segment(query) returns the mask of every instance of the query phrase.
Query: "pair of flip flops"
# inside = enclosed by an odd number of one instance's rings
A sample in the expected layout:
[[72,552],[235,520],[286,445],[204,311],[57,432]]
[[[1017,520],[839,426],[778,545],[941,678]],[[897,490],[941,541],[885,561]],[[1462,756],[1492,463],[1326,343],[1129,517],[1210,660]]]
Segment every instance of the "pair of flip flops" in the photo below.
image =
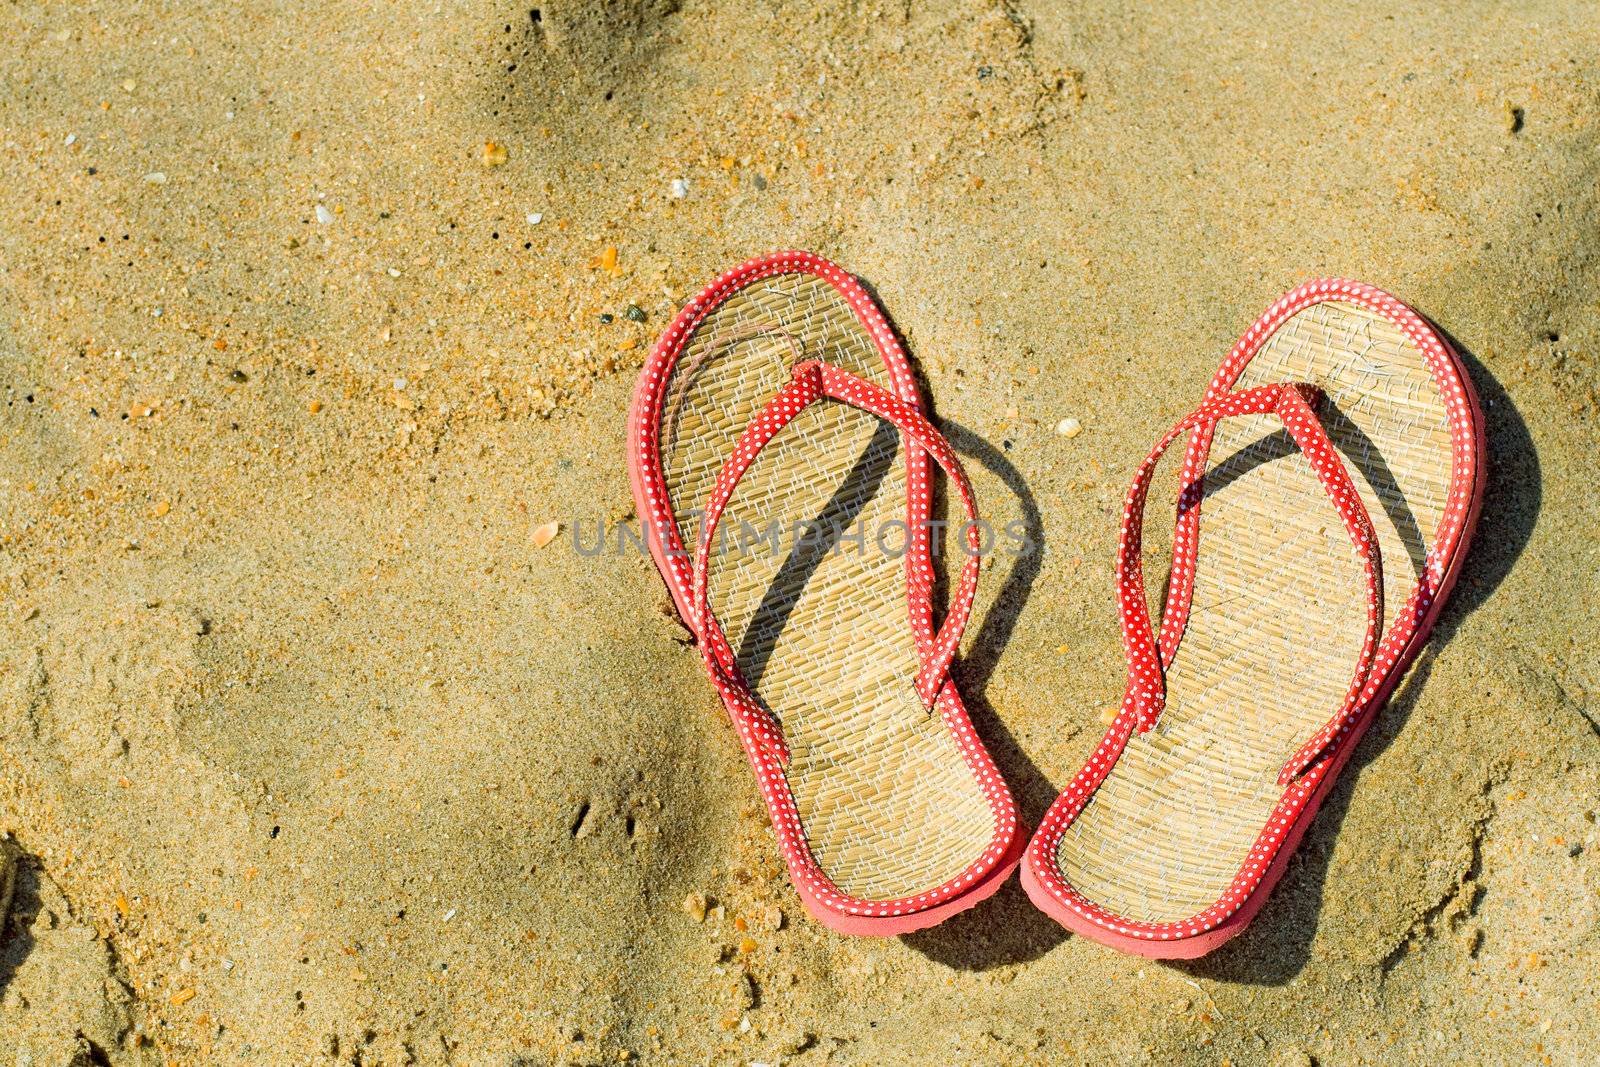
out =
[[[749,756],[798,894],[816,919],[841,932],[886,936],[929,927],[993,894],[1017,864],[1034,903],[1073,931],[1127,951],[1158,957],[1197,957],[1240,932],[1260,908],[1359,738],[1425,640],[1460,567],[1481,501],[1485,470],[1482,418],[1461,361],[1433,328],[1392,296],[1360,283],[1332,280],[1304,284],[1270,307],[1226,358],[1199,406],[1163,437],[1136,472],[1123,512],[1115,583],[1128,668],[1124,701],[1097,748],[1029,837],[1003,778],[972,727],[949,669],[970,614],[985,547],[972,490],[951,445],[928,419],[905,351],[876,302],[855,278],[820,256],[791,251],[749,261],[719,278],[682,309],[646,360],[627,426],[630,477],[649,548]],[[1158,624],[1147,608],[1140,544],[1146,498],[1158,458],[1186,433],[1169,581]],[[934,467],[944,472],[962,516],[947,608],[935,608]]]

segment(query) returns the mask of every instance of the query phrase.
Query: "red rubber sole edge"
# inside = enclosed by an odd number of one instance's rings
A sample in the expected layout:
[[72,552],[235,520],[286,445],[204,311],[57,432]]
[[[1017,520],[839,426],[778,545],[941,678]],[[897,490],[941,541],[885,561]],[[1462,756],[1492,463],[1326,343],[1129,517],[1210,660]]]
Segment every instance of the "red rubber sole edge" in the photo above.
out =
[[812,898],[799,881],[791,881],[808,913],[818,922],[839,933],[858,936],[889,937],[910,933],[935,926],[955,915],[972,908],[995,894],[1007,880],[1024,855],[1029,835],[1020,827],[1009,849],[992,870],[965,892],[932,908],[899,916],[878,917],[850,915],[826,908]]

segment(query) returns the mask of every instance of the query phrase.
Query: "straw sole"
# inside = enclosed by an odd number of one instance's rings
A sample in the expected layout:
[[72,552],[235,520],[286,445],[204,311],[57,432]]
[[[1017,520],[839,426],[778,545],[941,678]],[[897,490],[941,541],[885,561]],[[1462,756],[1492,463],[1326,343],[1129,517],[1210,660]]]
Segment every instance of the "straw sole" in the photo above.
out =
[[[779,719],[796,757],[783,769],[746,745],[798,893],[810,914],[839,932],[885,936],[922,929],[977,903],[997,890],[1026,847],[1011,800],[956,699],[943,701],[937,716],[915,704],[905,565],[842,564],[829,553],[790,575],[786,558],[747,560],[724,552],[712,561],[711,587],[729,638],[740,651],[740,664]],[[704,501],[708,482],[742,428],[802,354],[852,360],[854,369],[917,406],[915,379],[886,321],[858,282],[827,261],[804,253],[779,253],[731,270],[683,309],[651,354],[629,409],[628,469],[641,521],[671,530],[646,542],[682,618],[694,629],[683,547],[695,535],[682,518]],[[869,415],[826,404],[779,435],[751,468],[733,503],[754,520],[812,518],[818,498],[845,499],[864,519],[907,518],[908,484],[926,478],[926,457],[906,454],[897,437]]]
[[[1439,572],[1437,591],[1367,704],[1368,710],[1348,730],[1330,757],[1320,781],[1282,835],[1271,862],[1249,893],[1232,912],[1212,926],[1195,933],[1147,930],[1139,934],[1119,932],[1106,915],[1092,918],[1067,905],[1050,887],[1042,883],[1033,865],[1054,862],[1054,850],[1048,858],[1030,856],[1022,871],[1022,881],[1034,904],[1072,931],[1127,952],[1153,958],[1191,958],[1206,954],[1244,930],[1259,911],[1282,876],[1310,824],[1363,735],[1423,647],[1457,577],[1479,515],[1488,470],[1482,412],[1464,365],[1446,340],[1438,340],[1463,390],[1468,430],[1476,458],[1462,525]],[[1058,879],[1062,873],[1050,871]]]
[[996,894],[1018,866],[1026,850],[1027,834],[1017,833],[1009,848],[992,871],[963,893],[938,906],[899,916],[882,917],[852,914],[834,909],[808,890],[803,881],[796,880],[793,885],[806,911],[820,923],[839,933],[857,936],[888,937],[906,934],[933,927],[960,913],[971,909]]

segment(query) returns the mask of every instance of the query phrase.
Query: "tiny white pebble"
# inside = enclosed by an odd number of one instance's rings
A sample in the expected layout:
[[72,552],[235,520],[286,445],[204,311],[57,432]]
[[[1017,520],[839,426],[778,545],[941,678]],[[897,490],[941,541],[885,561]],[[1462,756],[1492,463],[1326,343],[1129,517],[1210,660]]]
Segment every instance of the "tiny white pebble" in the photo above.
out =
[[127,79],[122,84],[123,89],[128,92],[133,92],[136,87],[136,82],[132,79]]
[[393,388],[397,391],[403,391],[407,388],[409,383],[405,377],[396,377],[393,381]]
[[388,268],[387,272],[390,277],[396,278],[400,277],[402,272],[398,269],[392,267]]
[[163,185],[167,183],[168,179],[167,175],[163,172],[158,171],[144,174],[144,181],[150,184]]
[[526,220],[529,225],[538,225],[542,222],[543,214],[539,212],[531,212],[526,215]]
[[672,197],[676,199],[681,199],[687,196],[689,189],[689,184],[687,180],[682,178],[672,179],[670,188]]
[[1060,421],[1055,428],[1057,433],[1070,439],[1079,435],[1083,428],[1081,422],[1075,418],[1069,417]]
[[335,217],[331,211],[324,205],[319,203],[315,207],[315,216],[318,222],[322,224],[329,224],[333,222]]
[[69,133],[65,139],[65,145],[70,146],[76,143],[77,138],[75,133]]
[[442,920],[444,922],[450,922],[457,914],[457,909],[453,908],[444,913]]

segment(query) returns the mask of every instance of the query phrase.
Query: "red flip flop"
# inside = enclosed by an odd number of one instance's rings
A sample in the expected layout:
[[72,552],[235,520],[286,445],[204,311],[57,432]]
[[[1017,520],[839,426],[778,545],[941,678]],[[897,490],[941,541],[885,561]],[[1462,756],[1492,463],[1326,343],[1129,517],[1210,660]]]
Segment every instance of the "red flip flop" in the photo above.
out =
[[[1052,806],[1029,845],[1021,878],[1035,904],[1074,932],[1128,952],[1162,958],[1196,958],[1240,933],[1260,910],[1359,739],[1422,647],[1457,576],[1480,510],[1487,465],[1481,412],[1461,360],[1431,326],[1394,297],[1363,283],[1322,279],[1281,297],[1245,334],[1215,376],[1203,403],[1162,438],[1136,474],[1126,500],[1117,560],[1117,590],[1128,670],[1124,702],[1089,761]],[[1157,633],[1149,616],[1140,560],[1145,496],[1160,455],[1183,433],[1190,435],[1182,469],[1168,593]]]
[[629,471],[649,547],[682,618],[694,635],[755,772],[795,887],[808,911],[824,924],[848,934],[891,935],[928,927],[994,893],[1018,861],[1025,843],[1009,792],[969,721],[947,669],[970,611],[978,560],[970,556],[942,626],[933,626],[929,460],[943,467],[974,524],[971,493],[954,453],[923,415],[910,366],[887,321],[858,281],[833,264],[801,251],[752,260],[719,278],[684,308],[653,349],[639,380],[629,418]]

